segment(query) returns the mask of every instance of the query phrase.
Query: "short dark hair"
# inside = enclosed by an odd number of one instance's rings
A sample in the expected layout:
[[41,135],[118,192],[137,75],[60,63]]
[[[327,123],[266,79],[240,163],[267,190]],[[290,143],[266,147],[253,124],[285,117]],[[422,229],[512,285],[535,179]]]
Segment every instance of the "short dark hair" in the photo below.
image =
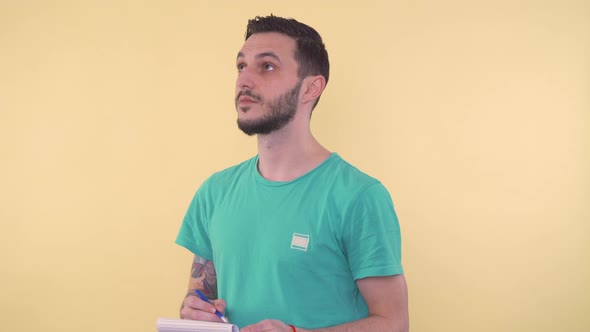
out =
[[[271,15],[266,17],[258,16],[248,21],[245,37],[246,41],[252,34],[267,32],[276,32],[284,34],[293,38],[296,42],[296,48],[294,56],[298,64],[298,75],[300,79],[304,78],[311,75],[322,75],[325,79],[327,84],[329,77],[329,60],[327,51],[320,35],[315,29],[294,19],[275,16]],[[319,101],[319,96],[314,105],[315,106]]]

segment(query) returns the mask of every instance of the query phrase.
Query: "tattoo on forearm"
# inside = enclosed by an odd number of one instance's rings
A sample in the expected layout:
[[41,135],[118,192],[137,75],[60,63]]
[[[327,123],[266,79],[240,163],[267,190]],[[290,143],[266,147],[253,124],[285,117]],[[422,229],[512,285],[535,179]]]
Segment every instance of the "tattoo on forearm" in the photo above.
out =
[[190,279],[189,280],[189,294],[196,289],[201,290],[204,295],[210,299],[217,299],[218,295],[217,288],[217,280],[215,268],[213,262],[209,260],[204,259],[201,257],[195,255],[193,262]]

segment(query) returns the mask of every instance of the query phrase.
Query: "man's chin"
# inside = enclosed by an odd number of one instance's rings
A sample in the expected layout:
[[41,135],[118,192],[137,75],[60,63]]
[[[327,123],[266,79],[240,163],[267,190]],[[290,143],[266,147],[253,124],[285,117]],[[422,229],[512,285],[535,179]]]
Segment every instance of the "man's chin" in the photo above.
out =
[[248,121],[238,118],[237,123],[238,128],[244,133],[249,136],[253,136],[257,134],[257,129],[256,125],[249,121]]

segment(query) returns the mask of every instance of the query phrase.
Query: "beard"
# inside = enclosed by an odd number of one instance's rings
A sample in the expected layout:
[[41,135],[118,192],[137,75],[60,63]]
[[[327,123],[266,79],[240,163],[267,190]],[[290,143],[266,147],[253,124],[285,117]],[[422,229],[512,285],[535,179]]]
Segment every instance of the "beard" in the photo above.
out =
[[[266,103],[264,103],[260,97],[252,93],[248,90],[239,93],[236,99],[236,109],[238,109],[238,100],[240,96],[245,95],[250,97],[259,102],[261,106],[267,105],[268,112],[258,119],[249,120],[245,120],[238,118],[237,122],[238,128],[246,134],[250,136],[257,134],[269,134],[284,127],[292,120],[297,110],[298,97],[300,89],[302,85],[302,80],[299,80],[293,88],[275,99]],[[240,109],[246,113],[250,107]]]

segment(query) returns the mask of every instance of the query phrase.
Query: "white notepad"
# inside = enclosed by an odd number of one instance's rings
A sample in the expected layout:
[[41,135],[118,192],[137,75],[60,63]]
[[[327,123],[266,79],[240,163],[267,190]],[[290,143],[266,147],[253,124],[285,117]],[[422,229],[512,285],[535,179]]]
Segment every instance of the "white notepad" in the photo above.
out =
[[158,332],[239,332],[239,329],[237,325],[231,324],[212,322],[201,321],[185,319],[159,318],[157,320],[157,328]]

